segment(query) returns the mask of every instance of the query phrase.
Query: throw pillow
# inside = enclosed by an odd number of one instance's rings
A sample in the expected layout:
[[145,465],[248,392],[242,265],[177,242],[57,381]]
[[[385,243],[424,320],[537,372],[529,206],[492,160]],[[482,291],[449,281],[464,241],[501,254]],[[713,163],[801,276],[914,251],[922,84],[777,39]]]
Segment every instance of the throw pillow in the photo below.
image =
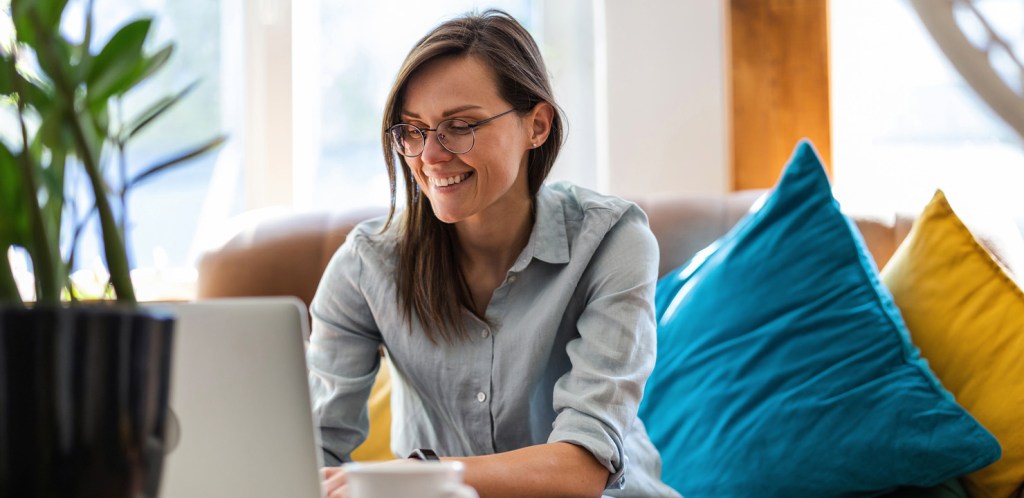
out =
[[1005,271],[975,239],[951,208],[940,190],[925,209],[882,273],[882,281],[887,285],[902,313],[913,340],[935,374],[965,408],[996,436],[1003,448],[1002,458],[992,465],[964,477],[963,482],[971,496],[1004,498],[1013,495],[1024,481],[1024,355],[1024,293]]
[[945,392],[920,358],[886,289],[879,282],[877,272],[856,227],[841,213],[822,166],[809,141],[800,142],[775,188],[753,212],[686,266],[663,278],[657,287],[658,357],[639,412],[663,458],[663,480],[689,498],[718,497],[871,496],[905,486],[930,487],[988,465],[999,457],[999,443]]
[[385,357],[381,357],[381,364],[368,400],[369,428],[367,439],[351,453],[351,459],[361,462],[391,460],[395,458],[391,451],[391,413],[390,409],[391,383],[389,360]]

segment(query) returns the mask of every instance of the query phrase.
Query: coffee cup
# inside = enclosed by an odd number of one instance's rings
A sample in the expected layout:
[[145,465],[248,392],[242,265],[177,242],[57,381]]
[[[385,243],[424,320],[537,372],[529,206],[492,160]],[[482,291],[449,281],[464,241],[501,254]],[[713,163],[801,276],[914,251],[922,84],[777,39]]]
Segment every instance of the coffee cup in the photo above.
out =
[[429,462],[410,460],[369,463],[348,463],[343,466],[347,476],[347,498],[479,498],[473,488],[462,483],[463,463],[454,461],[438,462]]

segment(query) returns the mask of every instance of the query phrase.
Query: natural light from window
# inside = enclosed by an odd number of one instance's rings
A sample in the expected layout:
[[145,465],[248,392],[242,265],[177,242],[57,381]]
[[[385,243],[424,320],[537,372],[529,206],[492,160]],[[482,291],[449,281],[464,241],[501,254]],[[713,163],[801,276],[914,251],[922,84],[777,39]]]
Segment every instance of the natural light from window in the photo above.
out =
[[[1024,151],[1020,137],[999,119],[970,88],[943,55],[907,2],[896,0],[830,0],[831,29],[833,150],[834,181],[837,198],[848,207],[872,205],[909,212],[920,211],[938,187],[946,192],[955,208],[968,206],[1010,213],[1020,217],[1024,212]],[[1024,4],[1018,0],[986,0],[977,3],[999,32],[1018,47],[1024,32]]]
[[[126,115],[197,80],[201,84],[173,110],[139,136],[128,151],[129,172],[138,171],[205,138],[227,133],[229,141],[222,149],[137,188],[129,198],[129,234],[141,299],[189,298],[194,288],[196,262],[202,251],[223,241],[233,230],[263,216],[305,210],[342,210],[388,204],[389,192],[380,146],[380,122],[384,101],[401,62],[415,42],[441,21],[471,11],[500,8],[515,16],[533,33],[546,57],[557,96],[569,116],[570,137],[551,179],[567,178],[591,187],[596,181],[594,134],[593,10],[588,0],[466,0],[359,2],[308,0],[94,0],[94,38],[105,41],[121,25],[140,16],[156,17],[149,49],[154,50],[173,40],[178,47],[166,68],[124,100]],[[290,107],[283,111],[293,124],[290,138],[268,131],[282,115],[251,108],[247,91],[261,99],[275,99],[253,68],[292,68]],[[81,271],[80,284],[103,288],[106,278],[96,240],[97,224],[92,222],[76,252],[76,268]],[[293,150],[290,164],[266,164],[266,170],[252,167],[253,143]],[[80,38],[85,0],[72,0],[63,24],[65,31]],[[252,50],[263,37],[280,35],[282,28],[292,50]],[[283,204],[252,198],[251,179],[258,177],[273,198],[291,199]],[[20,252],[14,255],[22,280],[31,288],[28,262]],[[291,185],[276,185],[271,178],[283,171]],[[267,77],[280,77],[275,69]]]

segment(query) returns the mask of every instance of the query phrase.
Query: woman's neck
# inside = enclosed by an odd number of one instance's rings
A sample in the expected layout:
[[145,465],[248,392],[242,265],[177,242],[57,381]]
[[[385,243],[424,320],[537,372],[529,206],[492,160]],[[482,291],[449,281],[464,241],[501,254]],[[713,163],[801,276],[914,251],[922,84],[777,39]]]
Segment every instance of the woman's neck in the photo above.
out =
[[486,269],[490,272],[504,274],[513,264],[528,242],[533,225],[533,201],[528,196],[523,202],[519,202],[500,213],[487,213],[488,216],[476,216],[456,224],[455,228],[458,240],[461,263],[464,269],[472,268],[477,270]]

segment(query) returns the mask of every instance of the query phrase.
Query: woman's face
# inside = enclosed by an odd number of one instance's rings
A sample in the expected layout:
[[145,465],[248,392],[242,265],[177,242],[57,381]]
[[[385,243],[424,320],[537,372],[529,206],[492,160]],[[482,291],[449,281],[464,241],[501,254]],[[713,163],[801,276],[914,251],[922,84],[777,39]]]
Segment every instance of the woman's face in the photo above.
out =
[[[407,157],[406,161],[421,190],[429,199],[436,217],[447,224],[472,219],[498,219],[515,214],[529,204],[526,166],[527,152],[532,147],[530,127],[523,122],[526,118],[514,111],[475,128],[475,144],[469,152],[458,154],[451,153],[438,142],[435,132],[428,132],[422,153],[416,157]],[[441,57],[421,67],[406,84],[402,121],[422,129],[433,128],[446,119],[457,118],[473,124],[509,110],[513,107],[500,97],[491,70],[474,56]]]

